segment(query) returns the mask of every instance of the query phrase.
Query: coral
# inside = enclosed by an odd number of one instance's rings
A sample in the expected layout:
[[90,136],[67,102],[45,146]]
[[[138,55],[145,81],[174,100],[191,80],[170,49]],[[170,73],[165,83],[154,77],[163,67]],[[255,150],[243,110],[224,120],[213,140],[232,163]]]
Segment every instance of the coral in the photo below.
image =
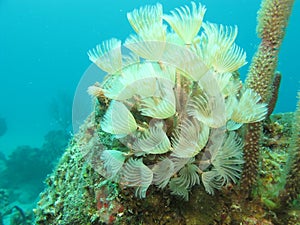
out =
[[[130,189],[125,189],[120,192],[120,188],[116,185],[99,176],[99,171],[101,167],[98,160],[100,149],[103,146],[99,144],[97,130],[96,132],[97,124],[94,119],[92,114],[81,127],[80,132],[76,135],[64,154],[61,159],[54,174],[48,177],[46,181],[48,187],[40,196],[40,200],[37,207],[34,211],[36,216],[36,224],[87,224],[91,225],[110,224],[138,224],[140,220],[147,224],[154,224],[167,222],[171,224],[184,224],[181,216],[176,213],[176,204],[171,202],[169,198],[161,193],[153,192],[144,202],[135,198]],[[163,216],[159,214],[164,208]]]
[[6,199],[1,195],[2,203],[3,205],[6,200],[8,201],[7,206],[0,205],[1,214],[5,221],[11,220],[11,224],[32,224],[33,218],[33,213],[30,208],[34,206],[36,199],[41,191],[45,188],[43,182],[45,178],[53,169],[62,153],[66,147],[68,142],[69,136],[65,131],[50,131],[45,137],[45,142],[41,148],[35,148],[28,146],[19,146],[11,153],[7,159],[3,157],[3,168],[0,173],[1,178],[0,183],[1,188],[6,188],[8,196]]
[[271,91],[272,91],[268,106],[268,112],[267,119],[272,114],[275,108],[278,97],[279,90],[281,81],[281,77],[282,77],[280,72],[275,72],[275,76],[274,77]]
[[[34,211],[36,216],[36,224],[92,224],[93,219],[91,219],[92,215],[91,209],[94,209],[94,213],[96,214],[96,201],[94,188],[96,189],[98,183],[102,181],[101,177],[97,176],[94,171],[91,171],[89,167],[84,166],[84,158],[82,158],[82,153],[76,145],[86,144],[91,138],[78,132],[77,136],[72,141],[58,164],[55,174],[53,174],[46,179],[46,182],[49,188],[44,191],[40,196],[40,200],[38,204],[38,208]],[[86,138],[78,139],[77,137],[81,135],[81,136]],[[95,187],[92,187],[91,184],[95,184]],[[86,209],[85,212],[81,210]]]
[[[258,14],[258,22],[257,31],[258,35],[261,39],[261,42],[255,56],[253,57],[246,83],[247,86],[255,91],[260,95],[262,99],[261,101],[268,104],[274,91],[269,90],[273,87],[274,74],[277,67],[278,57],[279,50],[283,39],[294,0],[264,0],[262,3],[261,8]],[[257,174],[260,148],[262,144],[260,144],[262,133],[262,123],[255,123],[247,126],[247,131],[245,137],[244,157],[245,163],[242,178],[242,183],[241,187],[245,192],[248,196],[250,191],[257,180]]]
[[6,168],[1,175],[2,179],[1,182],[1,186],[8,188],[8,187],[12,188],[16,188],[20,186],[25,184],[32,183],[36,186],[40,182],[39,189],[42,189],[42,181],[47,173],[52,170],[40,160],[41,150],[37,148],[33,148],[29,146],[19,146],[14,150],[6,161]]
[[5,189],[0,189],[0,194],[1,200],[0,209],[2,209],[6,207],[9,203],[9,195],[7,190]]
[[9,191],[5,189],[0,189],[0,200],[1,198],[0,207],[0,224],[2,225],[7,224],[8,220],[10,223],[8,224],[14,225],[21,224],[26,225],[30,225],[34,221],[33,216],[34,216],[32,212],[31,211],[27,212],[25,212],[14,202],[15,203],[10,203],[10,198]]
[[61,156],[64,151],[64,150],[68,144],[70,137],[70,133],[66,130],[50,130],[44,137],[44,142],[41,148],[41,153],[40,157],[43,162],[44,163],[53,167],[57,164],[58,160]]
[[67,145],[69,137],[70,136],[63,131],[50,131],[45,137],[45,142],[41,148],[35,148],[28,146],[19,146],[9,155],[8,159],[4,161],[5,165],[5,169],[1,173],[1,178],[0,185],[9,188],[18,188],[23,185],[33,187],[29,187],[30,191],[36,190],[35,194],[42,190],[43,186],[42,182],[47,174],[50,173],[58,159]]
[[292,0],[263,0],[262,3],[261,8],[258,14],[258,20],[257,31],[258,35],[261,39],[261,43],[252,61],[247,79],[247,85],[261,95],[263,102],[269,102],[270,95],[271,91],[270,90],[274,75],[277,67],[278,59],[278,55],[282,41],[284,37],[289,18],[294,1]]
[[264,137],[262,141],[263,145],[260,154],[261,160],[259,168],[259,174],[258,179],[257,186],[254,190],[254,197],[260,199],[265,206],[270,209],[275,209],[278,205],[278,198],[279,192],[283,187],[286,174],[283,165],[286,164],[288,156],[288,150],[290,139],[291,131],[291,127],[293,120],[293,114],[284,113],[286,114],[279,114],[270,116],[270,120],[264,124],[263,129]]
[[285,169],[288,174],[286,178],[286,182],[285,187],[281,196],[282,205],[286,207],[286,204],[290,204],[294,201],[292,200],[300,199],[300,92],[298,92],[298,100],[297,109],[295,113],[295,115],[292,132],[293,130],[293,133],[289,149],[289,160]]

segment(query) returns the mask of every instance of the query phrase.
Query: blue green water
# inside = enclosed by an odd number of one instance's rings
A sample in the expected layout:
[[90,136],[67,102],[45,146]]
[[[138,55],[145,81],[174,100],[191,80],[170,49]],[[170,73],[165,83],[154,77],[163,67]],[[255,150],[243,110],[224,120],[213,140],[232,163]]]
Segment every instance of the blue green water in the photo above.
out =
[[[0,7],[0,107],[0,116],[6,118],[8,129],[6,135],[0,138],[0,151],[10,152],[16,145],[25,144],[39,146],[48,130],[53,129],[55,125],[49,112],[49,106],[54,98],[62,92],[72,97],[79,79],[90,64],[86,52],[104,40],[114,37],[124,40],[133,31],[126,20],[126,12],[145,4],[155,4],[156,0],[146,1],[135,0],[127,1],[121,1],[93,0],[89,1],[53,0],[36,1],[0,0]],[[256,21],[256,13],[261,2],[257,0],[249,1],[245,0],[239,1],[231,0],[227,1],[219,0],[200,1],[208,8],[204,20],[229,25],[238,25],[239,31],[237,42],[247,53],[247,61],[250,62],[258,43],[255,31]],[[294,9],[285,40],[283,44],[280,56],[279,69],[283,75],[283,79],[281,87],[279,100],[276,108],[276,112],[294,111],[296,103],[296,93],[299,88],[298,55],[300,49],[297,41],[300,31],[297,23],[300,19],[300,4],[296,1]],[[160,1],[164,6],[165,13],[190,1],[165,1]],[[241,69],[241,74],[244,78],[248,69],[249,63]]]

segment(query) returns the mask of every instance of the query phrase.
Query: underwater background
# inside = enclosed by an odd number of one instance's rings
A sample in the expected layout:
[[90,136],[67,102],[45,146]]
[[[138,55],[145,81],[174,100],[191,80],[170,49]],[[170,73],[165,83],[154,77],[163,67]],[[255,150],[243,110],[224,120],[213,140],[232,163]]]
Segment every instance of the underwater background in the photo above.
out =
[[[51,103],[53,106],[53,99],[69,98],[71,101],[80,78],[91,63],[88,58],[87,51],[103,41],[113,37],[123,40],[133,31],[126,19],[126,13],[140,6],[147,4],[154,4],[158,1],[120,1],[92,0],[87,2],[66,0],[62,1],[34,1],[0,0],[0,26],[1,30],[0,43],[0,116],[6,118],[7,132],[0,139],[0,148],[3,153],[10,153],[16,146],[27,144],[37,147],[42,144],[43,137],[49,130],[56,129],[57,125],[51,113]],[[247,61],[250,62],[258,44],[258,39],[256,35],[256,15],[260,5],[260,0],[242,0],[238,2],[234,0],[225,1],[219,0],[210,0],[208,1],[201,1],[208,9],[205,17],[207,21],[228,25],[238,25],[239,30],[236,42],[247,52]],[[299,88],[298,58],[300,48],[298,42],[300,30],[298,22],[300,18],[300,3],[296,1],[280,54],[279,64],[278,68],[283,74],[279,97],[275,112],[282,112],[295,111],[296,101],[296,93]],[[189,3],[189,1],[166,1],[161,1],[166,12],[176,7]],[[245,78],[250,63],[241,68],[241,76]],[[71,120],[71,109],[66,116]]]
[[[126,13],[143,5],[159,2],[163,4],[165,12],[191,2],[182,0],[172,1],[156,1],[135,0],[123,1],[91,0],[87,1],[55,0],[29,0],[25,1],[15,0],[0,0],[0,143],[0,157],[7,158],[17,149],[26,148],[27,155],[16,155],[24,161],[24,168],[28,167],[25,160],[33,152],[38,152],[44,149],[51,150],[56,143],[53,159],[62,153],[68,140],[72,134],[71,120],[72,116],[72,101],[78,82],[91,63],[88,58],[87,51],[103,41],[115,37],[124,41],[133,31],[126,19]],[[244,81],[253,55],[258,46],[259,40],[256,34],[256,17],[260,4],[260,0],[202,0],[201,3],[207,7],[205,21],[221,24],[238,26],[238,34],[236,42],[247,54],[247,63],[240,71],[241,76]],[[298,68],[300,47],[298,43],[300,31],[299,23],[300,19],[300,3],[296,0],[280,53],[278,69],[282,74],[282,80],[275,113],[295,111],[297,92],[300,86],[300,76]],[[25,172],[25,177],[7,180],[7,177],[0,177],[0,184],[11,187],[18,186],[18,179],[25,183],[28,178],[29,182],[34,174]],[[24,204],[35,200],[34,195],[22,198]],[[42,165],[41,175],[52,169]],[[38,193],[43,184],[39,183],[33,193]]]

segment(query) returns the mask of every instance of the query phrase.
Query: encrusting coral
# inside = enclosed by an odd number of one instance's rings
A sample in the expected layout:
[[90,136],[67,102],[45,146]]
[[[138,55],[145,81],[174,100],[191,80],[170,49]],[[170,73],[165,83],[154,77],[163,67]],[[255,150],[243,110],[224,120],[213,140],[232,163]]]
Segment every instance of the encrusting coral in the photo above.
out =
[[[268,103],[272,100],[272,93],[275,93],[271,89],[273,86],[275,73],[277,66],[280,47],[285,34],[285,28],[287,27],[288,21],[294,1],[292,0],[263,0],[262,3],[261,8],[258,14],[258,21],[257,32],[261,40],[258,50],[255,55],[250,66],[250,70],[246,81],[246,85],[258,93],[262,98],[261,102]],[[259,153],[261,146],[261,139],[262,123],[254,123],[247,126],[247,131],[245,137],[244,156],[245,162],[242,177],[242,188],[248,196],[257,179]]]

